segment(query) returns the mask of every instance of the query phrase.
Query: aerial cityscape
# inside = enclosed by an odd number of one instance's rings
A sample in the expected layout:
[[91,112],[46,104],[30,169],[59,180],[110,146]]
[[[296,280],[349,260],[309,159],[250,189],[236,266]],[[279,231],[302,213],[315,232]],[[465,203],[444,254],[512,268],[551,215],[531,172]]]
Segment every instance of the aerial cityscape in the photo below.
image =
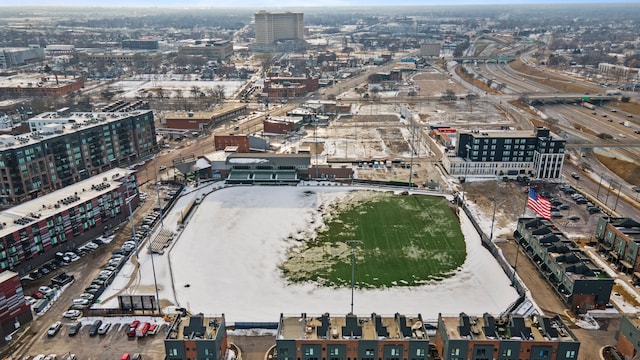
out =
[[320,3],[240,1],[232,4],[115,1],[109,4],[29,0],[0,3],[0,355],[2,359],[333,360],[634,359],[640,357],[640,23],[639,2],[456,1],[452,2],[325,1]]

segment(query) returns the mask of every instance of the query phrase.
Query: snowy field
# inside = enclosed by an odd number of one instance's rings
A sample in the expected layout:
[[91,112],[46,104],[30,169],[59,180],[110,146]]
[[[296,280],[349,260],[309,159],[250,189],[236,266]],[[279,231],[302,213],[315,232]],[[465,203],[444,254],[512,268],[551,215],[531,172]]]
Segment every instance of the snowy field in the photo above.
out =
[[[313,229],[321,223],[318,208],[334,201],[339,201],[351,187],[301,186],[297,187],[236,187],[219,190],[206,197],[170,251],[154,257],[159,291],[163,304],[167,301],[186,308],[193,313],[217,314],[224,313],[228,321],[277,321],[279,314],[319,313],[346,314],[350,309],[350,288],[340,289],[321,288],[314,284],[290,285],[281,277],[277,267],[284,258],[285,250],[300,239],[313,235]],[[392,314],[398,312],[408,314],[421,314],[428,319],[436,319],[438,314],[456,315],[460,312],[480,315],[485,312],[498,314],[517,298],[517,293],[490,253],[481,246],[480,240],[468,219],[462,218],[462,226],[467,246],[467,260],[454,276],[437,283],[413,288],[394,288],[383,290],[355,290],[354,314]],[[140,271],[136,273],[133,265],[127,265],[103,297],[106,301],[100,306],[116,306],[116,298],[109,298],[120,290],[124,294],[153,294],[153,275],[150,258],[146,251],[140,251]],[[176,224],[170,213],[165,226]],[[183,196],[176,207],[189,201],[188,196]],[[132,285],[126,288],[131,276],[135,277]]]
[[188,79],[182,80],[179,78],[168,79],[164,78],[157,79],[153,78],[143,78],[138,80],[128,80],[118,81],[110,85],[111,89],[117,90],[122,92],[121,97],[127,99],[133,99],[141,97],[145,97],[145,93],[162,88],[166,97],[173,98],[177,97],[176,91],[181,91],[183,97],[188,98],[193,97],[192,90],[195,87],[206,93],[209,90],[214,90],[221,86],[224,88],[225,97],[231,97],[247,82],[242,80],[216,81],[193,81]]

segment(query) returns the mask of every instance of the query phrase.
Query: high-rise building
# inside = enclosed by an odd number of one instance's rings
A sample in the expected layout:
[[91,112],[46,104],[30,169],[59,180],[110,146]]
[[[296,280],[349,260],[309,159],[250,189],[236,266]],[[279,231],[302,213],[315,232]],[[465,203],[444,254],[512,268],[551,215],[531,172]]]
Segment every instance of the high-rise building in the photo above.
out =
[[290,12],[276,13],[261,11],[254,15],[255,22],[256,46],[261,47],[271,47],[276,41],[293,40],[303,40],[304,36],[303,13],[294,13]]

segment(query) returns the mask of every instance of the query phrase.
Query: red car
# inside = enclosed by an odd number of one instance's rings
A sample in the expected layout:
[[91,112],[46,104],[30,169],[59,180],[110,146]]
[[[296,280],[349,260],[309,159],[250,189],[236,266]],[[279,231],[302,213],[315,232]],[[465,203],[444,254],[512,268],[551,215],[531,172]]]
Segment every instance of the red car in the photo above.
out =
[[39,291],[35,291],[32,295],[33,298],[37,299],[41,299],[45,298],[44,294],[43,294]]
[[134,320],[130,325],[127,331],[127,336],[132,337],[136,336],[136,330],[140,323],[140,321],[138,320]]

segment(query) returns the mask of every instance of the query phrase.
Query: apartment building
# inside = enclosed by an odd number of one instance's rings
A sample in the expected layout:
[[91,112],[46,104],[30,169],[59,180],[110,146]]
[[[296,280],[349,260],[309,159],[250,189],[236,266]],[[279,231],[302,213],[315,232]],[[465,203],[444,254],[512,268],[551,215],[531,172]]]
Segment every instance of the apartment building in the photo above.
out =
[[202,359],[213,360],[226,359],[228,344],[225,321],[224,315],[218,316],[206,316],[202,314],[188,316],[179,316],[174,320],[170,326],[164,342],[166,360]]
[[149,157],[157,152],[157,146],[153,113],[149,110],[137,110],[132,112],[104,113],[83,113],[51,112],[41,114],[28,120],[32,132],[18,136],[0,135],[0,204],[15,204],[70,185],[117,167],[123,167]]
[[525,176],[534,179],[560,179],[563,165],[566,140],[551,134],[549,129],[538,127],[533,132],[527,131],[493,130],[481,131],[459,131],[457,144],[454,156],[443,158],[443,165],[450,175],[458,177],[476,177],[495,178]]
[[331,316],[327,313],[315,316],[304,313],[299,316],[285,316],[281,314],[278,324],[276,339],[276,351],[278,360],[315,360],[319,359],[342,360],[429,360],[429,339],[421,315],[407,316],[396,313],[393,317],[384,317],[374,313],[369,316],[361,317],[351,314],[344,316]]
[[25,301],[22,287],[18,273],[10,271],[1,271],[0,277],[0,348],[7,344],[9,336],[22,326],[27,324],[32,321],[33,317],[30,305]]
[[136,178],[133,170],[115,168],[95,176],[33,200],[22,203],[0,213],[0,271],[11,270],[23,275],[53,259],[56,252],[71,251],[86,242],[116,227],[127,218],[129,209],[125,199],[130,199],[132,208],[137,207],[139,200]]
[[517,224],[517,229],[514,233],[515,238],[519,245],[523,247],[524,252],[534,264],[560,297],[571,310],[577,313],[581,313],[594,309],[605,309],[610,297],[613,286],[613,279],[602,269],[574,242],[566,237],[551,221],[540,218],[519,218]]
[[616,333],[615,337],[617,341],[615,347],[621,359],[632,359],[636,358],[640,352],[640,342],[636,339],[640,338],[640,319],[632,315],[625,315],[622,319],[619,330]]
[[462,313],[457,317],[447,317],[439,315],[435,343],[442,360],[523,360],[527,359],[536,360],[561,360],[578,359],[580,342],[558,315],[552,318],[540,315],[536,315],[531,318],[515,314],[508,315],[496,318],[486,312],[482,317],[470,316]]
[[603,217],[598,220],[595,236],[598,244],[598,250],[610,261],[617,265],[619,270],[627,274],[632,275],[633,279],[636,284],[640,283],[640,223],[630,218],[621,218]]

